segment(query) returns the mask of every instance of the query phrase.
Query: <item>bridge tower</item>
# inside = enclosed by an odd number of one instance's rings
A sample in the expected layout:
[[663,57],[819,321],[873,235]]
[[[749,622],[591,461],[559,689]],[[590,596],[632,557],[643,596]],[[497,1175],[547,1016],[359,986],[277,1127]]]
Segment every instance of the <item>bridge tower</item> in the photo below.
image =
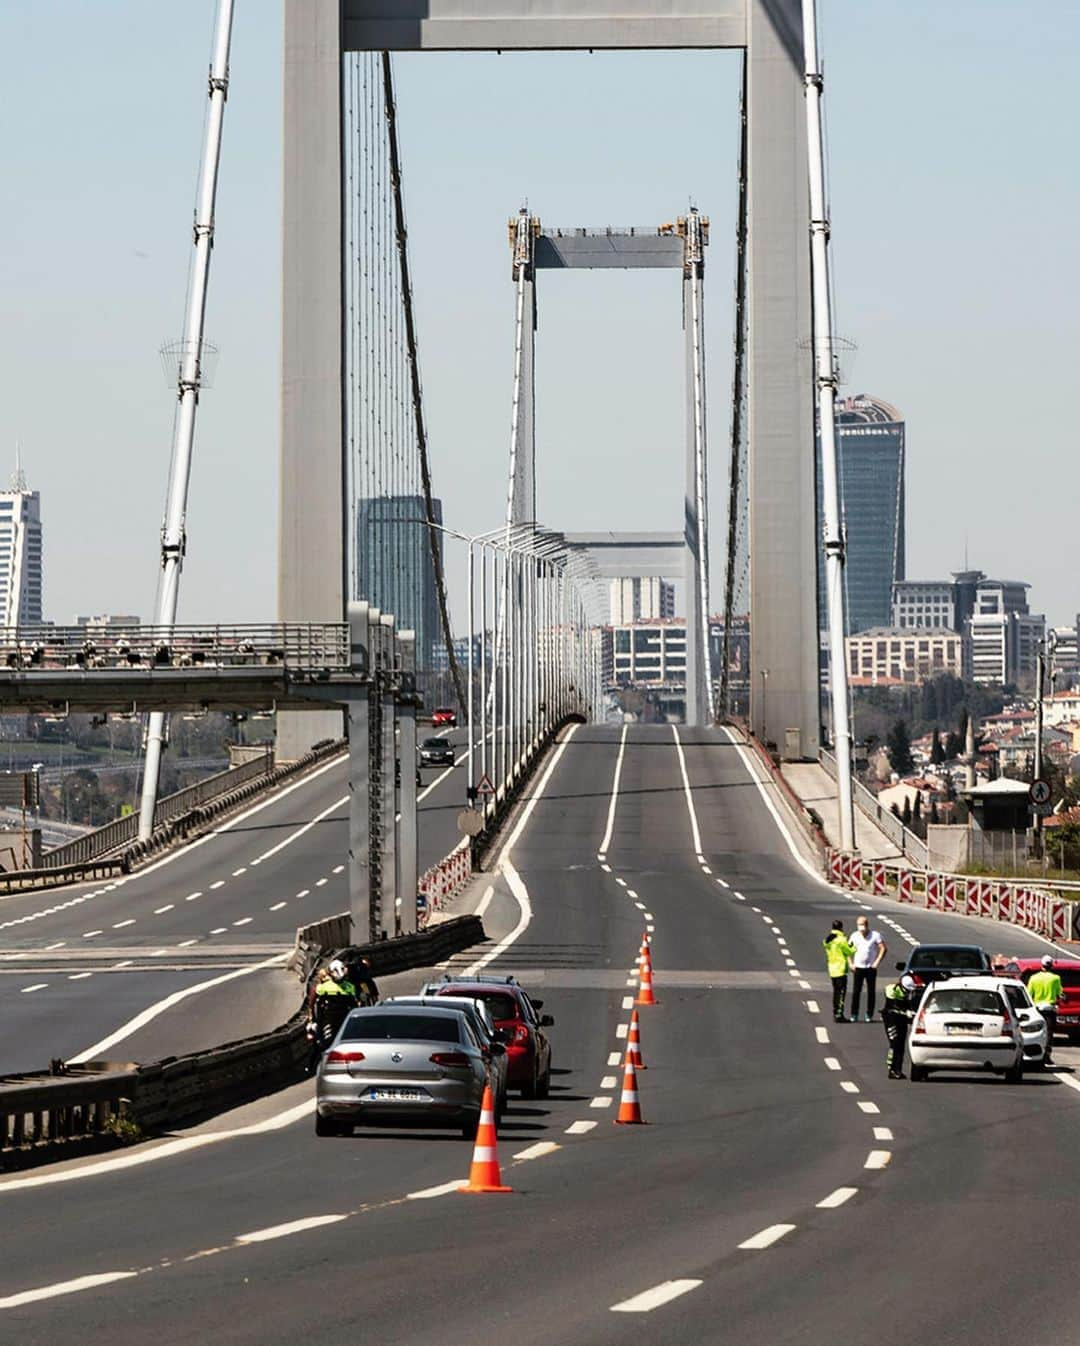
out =
[[[347,509],[343,447],[342,304],[342,52],[355,50],[396,51],[736,48],[744,53],[746,89],[746,261],[745,348],[749,491],[751,720],[759,733],[763,724],[797,731],[800,753],[815,755],[819,736],[812,396],[804,344],[811,330],[807,236],[808,194],[801,0],[684,0],[676,13],[662,0],[548,0],[543,9],[522,0],[285,0],[282,411],[279,613],[286,620],[340,620],[345,607],[344,521]],[[341,731],[310,716],[279,726],[279,753],[286,757],[301,751],[308,740]]]

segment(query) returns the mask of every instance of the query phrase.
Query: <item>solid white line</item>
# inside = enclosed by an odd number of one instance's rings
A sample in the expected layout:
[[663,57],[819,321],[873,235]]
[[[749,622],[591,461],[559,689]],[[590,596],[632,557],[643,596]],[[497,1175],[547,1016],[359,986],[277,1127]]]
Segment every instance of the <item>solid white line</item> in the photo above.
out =
[[458,1178],[449,1182],[428,1188],[419,1190],[408,1194],[406,1199],[411,1200],[429,1199],[456,1193],[462,1184],[462,1179]]
[[604,1090],[614,1089],[618,1082],[616,1076],[604,1076],[600,1083],[600,1088]]
[[892,1158],[891,1151],[883,1150],[875,1150],[870,1152],[865,1162],[864,1167],[868,1169],[882,1169],[886,1167]]
[[281,954],[177,991],[143,1010],[115,1031],[77,1055],[68,1058],[70,1064],[79,1064],[93,1059],[128,1037],[175,1005],[203,991],[230,981],[283,963],[287,955]]
[[332,813],[349,803],[349,795],[346,794],[316,815],[309,821],[272,847],[251,861],[253,865],[262,863],[284,849],[320,823],[324,819]]
[[817,1203],[817,1207],[823,1209],[834,1209],[846,1203],[850,1198],[856,1194],[858,1189],[854,1187],[841,1187],[832,1192],[829,1196]]
[[482,896],[473,914],[478,917],[482,917],[486,912],[493,898],[495,890],[493,885],[489,885]]
[[605,1108],[611,1105],[613,1099],[609,1096],[599,1096],[591,1099],[589,1106],[595,1109]]
[[585,1134],[594,1129],[598,1124],[594,1121],[579,1120],[581,1121],[576,1121],[566,1128],[566,1134],[579,1135]]
[[767,1248],[792,1231],[797,1227],[792,1224],[776,1224],[766,1228],[738,1245],[739,1249],[755,1250]]
[[31,1303],[59,1296],[68,1295],[136,1276],[139,1273],[132,1271],[119,1271],[82,1276],[71,1280],[17,1293],[0,1299],[0,1309],[15,1308]]
[[874,1138],[880,1141],[892,1141],[894,1138],[891,1129],[886,1127],[876,1126],[873,1128]]
[[826,1044],[830,1041],[828,1030],[822,1026],[817,1026],[815,1029],[816,1038],[819,1043]]
[[326,1215],[309,1217],[235,1236],[236,1243],[247,1244],[265,1242],[345,1220],[347,1216],[343,1214],[330,1214]]
[[28,1177],[0,1178],[0,1200],[7,1192],[50,1186],[137,1167],[189,1151],[236,1138],[269,1133],[283,1129],[310,1116],[316,1103],[313,1097],[261,1122],[238,1128],[189,1136],[158,1144],[150,1143],[120,1154],[68,1170],[55,1170]]
[[537,1143],[513,1155],[512,1158],[516,1160],[531,1160],[554,1152],[561,1148],[556,1142],[545,1141]]
[[860,1100],[857,1105],[862,1111],[868,1114],[876,1114],[880,1113],[880,1109],[875,1103],[864,1100]]
[[496,871],[504,873],[508,885],[520,908],[520,916],[515,928],[491,950],[467,968],[464,975],[472,976],[497,958],[518,939],[531,922],[532,910],[527,889],[519,874],[510,861],[510,852],[520,837],[579,725],[575,723],[568,731],[565,738],[554,754],[536,788],[523,810],[496,863]]
[[618,803],[618,783],[622,776],[622,756],[626,749],[626,732],[629,728],[629,724],[622,724],[622,732],[618,739],[618,755],[615,759],[615,773],[611,783],[611,799],[607,808],[607,825],[603,832],[603,841],[601,841],[601,850],[606,856],[611,839],[611,834],[615,829],[615,807]]
[[701,1279],[679,1279],[665,1282],[642,1292],[628,1299],[611,1306],[610,1311],[631,1313],[648,1312],[667,1303],[702,1285]]
[[672,729],[680,766],[695,852],[700,854],[702,850],[700,832],[687,771],[685,757],[679,734],[677,725],[672,724]]

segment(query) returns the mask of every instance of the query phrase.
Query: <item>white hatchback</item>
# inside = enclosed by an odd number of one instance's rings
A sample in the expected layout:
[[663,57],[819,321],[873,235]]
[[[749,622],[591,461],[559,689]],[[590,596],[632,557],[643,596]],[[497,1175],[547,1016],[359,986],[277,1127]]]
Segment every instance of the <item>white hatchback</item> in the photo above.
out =
[[990,976],[972,976],[933,983],[927,989],[918,1007],[908,1042],[911,1065],[910,1077],[913,1082],[925,1080],[931,1070],[986,1070],[1003,1075],[1009,1083],[1021,1082],[1024,1058],[1024,1032],[1018,1013],[1014,1009],[1001,979]]

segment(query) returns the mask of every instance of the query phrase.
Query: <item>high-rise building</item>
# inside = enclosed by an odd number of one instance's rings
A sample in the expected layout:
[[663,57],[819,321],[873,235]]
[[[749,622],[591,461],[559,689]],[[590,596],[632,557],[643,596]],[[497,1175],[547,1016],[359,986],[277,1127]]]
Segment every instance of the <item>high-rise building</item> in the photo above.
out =
[[[391,496],[360,499],[357,505],[356,569],[355,595],[395,617],[396,628],[415,630],[417,670],[422,673],[435,668],[435,645],[442,641],[438,595],[425,517],[425,504],[422,496]],[[434,522],[442,524],[442,501],[432,500]]]
[[41,623],[43,619],[42,531],[39,493],[28,489],[26,478],[17,459],[16,469],[11,478],[8,491],[0,492],[0,626],[12,626]]
[[638,621],[669,620],[675,617],[675,592],[673,584],[657,577],[620,577],[610,581],[610,620],[613,625],[625,625]]
[[[847,540],[846,565],[847,634],[891,625],[893,584],[905,574],[905,424],[898,409],[881,400],[864,394],[836,401],[838,464],[842,511]],[[827,622],[824,587],[824,551],[818,555],[819,622],[823,629]],[[818,502],[819,538],[823,506],[819,447],[818,458]]]
[[1026,582],[994,580],[981,576],[976,580],[973,609],[966,622],[970,660],[969,675],[974,682],[1008,684],[1026,680],[1035,675],[1038,646],[1045,637],[1045,616],[1030,614],[1026,593],[1029,586]]

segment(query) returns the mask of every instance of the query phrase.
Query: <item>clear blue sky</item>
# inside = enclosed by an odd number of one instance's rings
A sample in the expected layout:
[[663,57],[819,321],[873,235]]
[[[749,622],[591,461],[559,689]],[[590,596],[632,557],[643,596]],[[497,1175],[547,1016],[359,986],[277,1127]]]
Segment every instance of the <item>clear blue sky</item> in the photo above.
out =
[[[1034,7],[995,0],[821,0],[839,330],[859,343],[850,386],[896,403],[908,420],[908,575],[933,578],[963,563],[1033,582],[1032,603],[1054,622],[1072,621],[1080,603],[1074,544],[1080,469],[1070,408],[1079,352],[1080,175],[1074,141],[1078,0]],[[151,609],[174,404],[159,370],[158,345],[181,330],[213,11],[213,0],[6,0],[0,10],[0,77],[5,94],[0,282],[0,473],[20,439],[28,475],[44,497],[47,616]],[[695,200],[713,219],[708,298],[714,525],[723,517],[731,315],[737,65],[731,53],[410,57],[397,62],[406,187],[436,485],[451,523],[468,531],[499,522],[507,448],[513,317],[504,221],[524,199],[549,224],[656,224]],[[277,501],[280,150],[280,5],[238,0],[208,331],[222,350],[216,385],[201,406],[181,615],[188,620],[260,619],[274,615]],[[540,515],[556,527],[677,527],[682,428],[678,287],[669,276],[544,276],[539,339]]]

